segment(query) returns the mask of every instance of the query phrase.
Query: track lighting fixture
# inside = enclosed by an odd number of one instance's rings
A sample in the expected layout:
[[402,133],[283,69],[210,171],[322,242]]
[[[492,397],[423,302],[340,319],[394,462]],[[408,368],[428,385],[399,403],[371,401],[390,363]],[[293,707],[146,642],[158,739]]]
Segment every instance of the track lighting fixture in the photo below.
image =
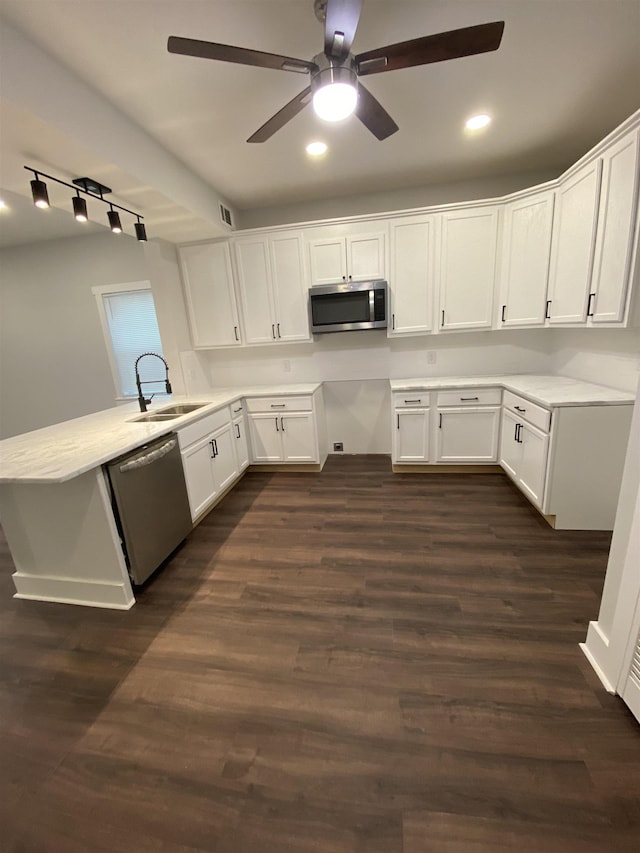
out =
[[38,173],[34,171],[34,179],[30,182],[31,186],[32,194],[34,205],[41,208],[45,208],[49,207],[49,201],[47,188],[45,183],[38,178]]
[[72,198],[74,215],[76,220],[82,222],[86,222],[88,219],[88,215],[86,201],[78,195]]
[[109,224],[113,233],[122,233],[122,227],[120,217],[118,213],[111,208],[107,214]]
[[83,222],[88,220],[88,216],[86,200],[80,195],[82,193],[109,206],[107,217],[112,233],[122,233],[123,228],[119,213],[114,208],[136,217],[137,221],[134,224],[136,237],[140,241],[147,241],[146,228],[141,221],[143,217],[135,212],[109,201],[104,198],[105,194],[111,193],[111,189],[93,179],[85,177],[73,179],[72,184],[36,170],[28,166],[23,167],[34,174],[34,179],[30,181],[34,205],[43,208],[49,207],[49,202],[47,186],[41,177],[70,188],[75,191],[76,195],[72,197],[73,211],[76,220]]

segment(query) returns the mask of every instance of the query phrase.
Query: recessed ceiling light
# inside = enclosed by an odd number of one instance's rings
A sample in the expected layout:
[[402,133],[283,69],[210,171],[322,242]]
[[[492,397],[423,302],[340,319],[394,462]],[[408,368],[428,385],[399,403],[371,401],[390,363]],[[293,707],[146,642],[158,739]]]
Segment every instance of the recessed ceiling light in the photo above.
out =
[[477,130],[485,127],[491,123],[491,117],[485,114],[479,114],[468,119],[465,124],[466,129],[471,130]]
[[2,199],[0,199],[0,209],[5,208],[7,206],[4,200]]
[[321,156],[326,153],[327,149],[327,145],[323,142],[319,141],[309,143],[306,147],[306,151],[310,156],[317,157]]

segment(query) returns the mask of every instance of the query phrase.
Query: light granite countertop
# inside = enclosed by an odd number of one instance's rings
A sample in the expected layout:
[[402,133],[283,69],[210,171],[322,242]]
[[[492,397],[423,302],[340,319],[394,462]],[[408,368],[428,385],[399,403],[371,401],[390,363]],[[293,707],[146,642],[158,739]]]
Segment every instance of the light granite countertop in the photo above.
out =
[[391,391],[438,390],[464,388],[500,387],[522,396],[531,401],[548,408],[563,406],[609,405],[634,404],[635,394],[562,376],[514,374],[482,376],[458,376],[398,379],[390,380]]
[[177,403],[205,403],[206,405],[192,413],[161,422],[135,422],[141,414],[137,402],[128,403],[6,439],[0,442],[0,483],[51,483],[67,481],[163,435],[174,431],[242,398],[248,397],[282,395],[308,395],[314,393],[323,383],[316,382],[302,384],[225,388],[189,397],[174,395],[149,408],[149,414]]

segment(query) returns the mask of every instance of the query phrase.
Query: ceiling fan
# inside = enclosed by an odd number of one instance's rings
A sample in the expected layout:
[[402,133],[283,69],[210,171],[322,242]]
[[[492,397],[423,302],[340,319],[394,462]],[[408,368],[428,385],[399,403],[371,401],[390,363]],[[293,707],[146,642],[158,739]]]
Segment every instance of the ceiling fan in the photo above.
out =
[[324,50],[310,61],[229,45],[173,36],[168,38],[168,51],[172,53],[306,74],[310,75],[310,84],[258,129],[246,142],[253,143],[264,142],[300,112],[312,99],[316,113],[327,120],[341,120],[354,111],[363,124],[381,141],[399,129],[396,123],[359,79],[363,76],[494,51],[499,47],[504,29],[504,21],[483,24],[413,39],[354,55],[350,52],[360,17],[363,0],[314,0],[314,10],[317,18],[324,23]]

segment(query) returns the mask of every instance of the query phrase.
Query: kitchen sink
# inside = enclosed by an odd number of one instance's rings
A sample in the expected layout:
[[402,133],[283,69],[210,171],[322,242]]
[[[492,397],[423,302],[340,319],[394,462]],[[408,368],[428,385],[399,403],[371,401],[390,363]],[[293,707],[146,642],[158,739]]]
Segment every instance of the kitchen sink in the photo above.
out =
[[200,404],[193,403],[195,404],[178,404],[170,406],[157,410],[157,414],[163,414],[177,416],[187,414],[197,410],[207,405],[206,403]]
[[172,420],[179,417],[179,413],[171,413],[151,412],[139,416],[130,420],[129,422],[159,422]]

